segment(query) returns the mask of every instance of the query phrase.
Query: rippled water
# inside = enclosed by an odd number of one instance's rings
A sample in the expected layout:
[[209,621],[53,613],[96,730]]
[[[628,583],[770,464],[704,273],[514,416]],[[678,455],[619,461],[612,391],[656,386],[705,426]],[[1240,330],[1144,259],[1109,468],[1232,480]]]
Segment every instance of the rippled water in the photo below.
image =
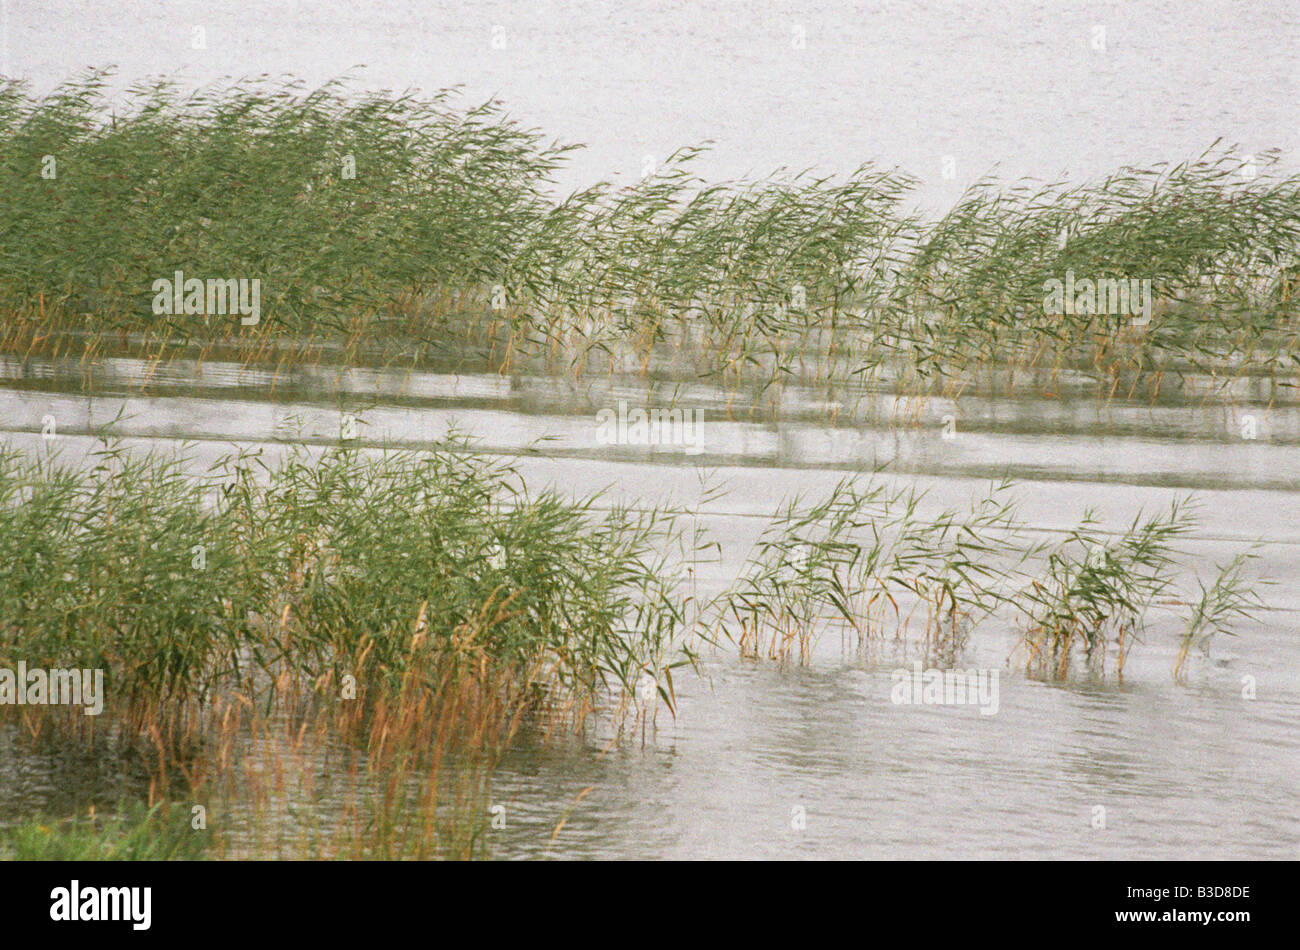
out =
[[[1021,518],[1044,536],[1067,529],[1090,507],[1115,531],[1136,513],[1195,489],[1202,525],[1185,543],[1190,568],[1210,569],[1257,539],[1267,542],[1258,569],[1276,582],[1262,590],[1268,609],[1237,637],[1217,639],[1209,657],[1195,656],[1186,686],[1172,679],[1180,620],[1172,611],[1154,610],[1145,640],[1130,656],[1123,685],[1083,681],[1058,686],[1027,679],[1013,660],[1014,632],[982,625],[960,666],[999,670],[998,711],[985,716],[974,706],[895,705],[891,673],[917,657],[905,640],[867,658],[847,651],[834,630],[822,636],[809,667],[742,660],[727,650],[706,656],[704,676],[678,675],[678,717],[660,709],[654,726],[611,748],[604,733],[561,746],[521,741],[494,779],[493,803],[505,806],[506,828],[492,831],[494,853],[504,857],[1231,857],[1300,857],[1300,654],[1297,556],[1300,544],[1300,405],[1250,384],[1226,401],[1168,395],[1158,405],[1083,396],[1046,398],[1032,390],[927,406],[910,426],[884,416],[834,428],[814,413],[825,394],[794,388],[781,395],[786,411],[767,421],[730,421],[706,386],[690,394],[703,422],[699,454],[678,446],[604,446],[596,439],[598,407],[616,396],[645,399],[645,383],[634,379],[576,393],[552,379],[410,372],[296,372],[278,379],[227,364],[173,365],[155,389],[140,392],[140,363],[107,360],[96,370],[93,398],[74,390],[78,364],[6,362],[0,400],[3,439],[36,453],[50,449],[39,433],[47,415],[58,420],[58,451],[71,458],[96,448],[95,429],[106,424],[130,446],[184,449],[202,467],[239,445],[260,444],[272,456],[298,441],[317,448],[336,440],[344,413],[357,415],[363,442],[425,447],[455,427],[512,458],[530,484],[584,493],[601,489],[632,503],[676,502],[698,507],[700,525],[721,541],[722,556],[697,568],[701,596],[733,578],[767,517],[794,492],[823,493],[848,472],[888,463],[878,477],[927,489],[926,512],[965,503],[1000,475],[1015,477]],[[56,763],[10,781],[7,806],[57,799],[57,774],[88,775],[85,764]],[[700,502],[703,473],[726,494]],[[941,416],[955,411],[963,420],[945,439]],[[1245,416],[1255,418],[1255,440],[1241,436]],[[1255,698],[1243,697],[1244,676],[1255,682]],[[1094,828],[1097,807],[1105,808],[1105,829]]]

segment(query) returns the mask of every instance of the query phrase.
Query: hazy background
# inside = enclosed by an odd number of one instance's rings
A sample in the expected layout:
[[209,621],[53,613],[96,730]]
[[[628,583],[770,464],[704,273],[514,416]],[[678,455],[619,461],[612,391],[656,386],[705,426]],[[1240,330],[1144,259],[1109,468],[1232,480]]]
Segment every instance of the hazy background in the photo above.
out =
[[[587,143],[561,181],[566,190],[603,178],[629,182],[680,146],[714,140],[713,153],[700,169],[712,179],[764,173],[783,165],[847,172],[865,159],[900,165],[923,179],[926,202],[945,206],[968,182],[998,166],[1003,175],[1092,177],[1122,165],[1190,158],[1220,136],[1246,153],[1282,147],[1292,168],[1300,151],[1300,4],[1293,0],[1236,2],[1038,0],[885,0],[393,0],[367,3],[332,0],[93,2],[73,0],[3,0],[5,71],[45,89],[86,66],[116,63],[122,82],[165,73],[200,84],[225,75],[292,74],[316,84],[363,64],[357,79],[366,86],[435,89],[463,83],[469,100],[500,97],[518,118],[564,141]],[[192,48],[196,27],[203,30],[207,49]],[[943,178],[946,156],[954,177]]]

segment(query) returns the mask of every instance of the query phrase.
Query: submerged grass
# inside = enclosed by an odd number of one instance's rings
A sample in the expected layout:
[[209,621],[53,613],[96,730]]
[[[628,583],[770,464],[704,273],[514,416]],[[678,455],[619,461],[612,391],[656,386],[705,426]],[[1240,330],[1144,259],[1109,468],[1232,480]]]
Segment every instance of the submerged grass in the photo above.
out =
[[1190,610],[1174,669],[1175,677],[1184,679],[1190,651],[1195,647],[1207,654],[1212,640],[1217,634],[1234,635],[1233,625],[1238,621],[1249,621],[1263,605],[1258,581],[1246,573],[1247,566],[1260,555],[1258,550],[1254,548],[1235,556],[1225,565],[1220,565],[1218,575],[1210,586],[1198,580],[1199,595],[1190,601]]
[[1028,622],[1024,637],[1028,668],[1059,680],[1067,675],[1077,645],[1085,658],[1104,667],[1107,645],[1114,644],[1117,675],[1121,678],[1129,649],[1140,636],[1146,608],[1173,585],[1171,574],[1175,561],[1174,539],[1189,532],[1195,523],[1186,503],[1173,502],[1168,511],[1143,518],[1140,514],[1116,540],[1099,535],[1091,512],[1048,556],[1045,571],[1020,592],[1018,603]]
[[921,610],[925,649],[951,656],[959,652],[973,623],[993,610],[1003,598],[995,586],[1005,571],[997,562],[1028,553],[1015,547],[1016,528],[1008,482],[996,485],[966,513],[947,511],[925,518],[918,512],[923,495],[913,490],[890,492],[878,481],[861,486],[846,477],[823,500],[809,504],[799,497],[790,501],[766,527],[735,585],[717,598],[712,606],[724,627],[740,628],[737,641],[743,655],[790,659],[796,644],[801,663],[810,657],[813,637],[829,624],[850,629],[861,645],[883,634],[891,614],[900,636],[917,610]]
[[1155,606],[1179,605],[1191,608],[1174,670],[1182,678],[1189,649],[1254,618],[1262,604],[1256,579],[1245,572],[1254,550],[1235,557],[1210,585],[1194,576],[1195,590],[1180,586],[1186,556],[1175,544],[1196,526],[1191,500],[1175,500],[1167,511],[1138,515],[1118,537],[1103,531],[1092,511],[1056,545],[1031,540],[1029,528],[1018,520],[1008,482],[996,483],[966,511],[922,512],[924,495],[913,490],[889,491],[881,482],[844,480],[820,501],[792,500],[765,528],[736,581],[706,605],[706,613],[719,635],[732,639],[743,657],[809,661],[818,634],[838,628],[864,652],[892,631],[897,640],[918,617],[923,631],[915,640],[930,662],[949,667],[958,662],[977,625],[988,620],[1017,629],[1027,673],[1052,680],[1066,680],[1076,659],[1096,676],[1112,671],[1121,682],[1128,653],[1143,636],[1148,611]]

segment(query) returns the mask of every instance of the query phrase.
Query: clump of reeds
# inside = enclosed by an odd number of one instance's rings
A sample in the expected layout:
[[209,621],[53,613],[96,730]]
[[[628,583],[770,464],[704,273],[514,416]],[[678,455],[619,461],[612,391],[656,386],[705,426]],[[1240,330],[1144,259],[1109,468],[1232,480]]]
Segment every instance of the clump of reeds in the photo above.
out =
[[1180,677],[1190,647],[1253,617],[1261,602],[1245,569],[1253,554],[1238,555],[1209,586],[1195,577],[1199,598],[1178,586],[1183,554],[1175,544],[1196,526],[1189,500],[1175,500],[1168,511],[1137,517],[1118,537],[1105,533],[1091,512],[1056,545],[1032,541],[1011,500],[1009,483],[995,484],[966,511],[922,512],[923,495],[913,491],[888,491],[882,483],[867,477],[843,479],[821,500],[792,499],[770,520],[736,581],[707,605],[705,622],[736,643],[742,656],[809,662],[818,633],[839,629],[863,651],[890,633],[901,639],[914,619],[921,620],[916,642],[932,663],[956,664],[980,622],[991,621],[1018,628],[1027,670],[1050,679],[1067,679],[1077,657],[1093,672],[1105,675],[1112,654],[1114,671],[1121,680],[1127,655],[1143,635],[1147,613],[1154,605],[1185,604],[1192,606],[1175,671]]
[[11,665],[20,658],[32,666],[104,669],[114,692],[159,702],[209,692],[216,677],[236,672],[243,646],[258,635],[249,611],[270,594],[270,583],[245,572],[247,549],[235,522],[203,504],[203,487],[174,464],[105,447],[88,469],[79,470],[43,456],[28,456],[0,448],[0,554],[7,568],[0,582],[0,660]]
[[[0,300],[36,323],[26,342],[38,344],[52,327],[101,336],[130,329],[146,333],[149,343],[243,337],[255,350],[270,335],[326,336],[353,344],[379,335],[392,322],[416,340],[446,332],[459,335],[456,316],[424,314],[423,298],[453,294],[469,303],[503,280],[522,224],[546,214],[543,192],[549,174],[565,151],[512,121],[493,102],[467,109],[452,108],[450,91],[427,97],[385,94],[346,95],[339,81],[314,90],[262,80],[228,83],[185,95],[168,82],[138,83],[116,104],[107,93],[108,73],[99,69],[69,81],[42,99],[30,98],[23,83],[7,80],[0,90],[0,175],[19,215],[6,218],[0,245],[11,259],[0,285]],[[192,278],[259,278],[263,289],[261,323],[244,328],[237,317],[154,314],[152,283],[179,270]]]
[[432,453],[366,453],[340,446],[311,459],[304,449],[273,468],[246,454],[226,460],[199,480],[186,473],[180,458],[140,457],[106,446],[86,470],[62,466],[57,460],[0,451],[0,550],[9,568],[0,581],[0,661],[21,658],[34,665],[104,669],[114,694],[153,703],[207,699],[222,688],[274,687],[286,673],[299,685],[347,676],[396,684],[406,675],[441,676],[449,665],[546,670],[531,681],[581,704],[609,685],[632,691],[642,668],[665,666],[682,616],[665,561],[676,530],[672,514],[617,507],[598,513],[591,498],[570,501],[553,492],[530,494],[507,468],[456,444]]
[[889,491],[880,481],[845,478],[822,500],[809,504],[797,497],[788,502],[768,524],[735,584],[713,602],[721,625],[733,635],[743,655],[787,659],[797,650],[800,662],[809,660],[815,635],[830,626],[847,631],[861,646],[884,633],[892,611],[893,627],[900,635],[919,610],[926,652],[951,658],[961,651],[974,625],[1002,602],[1001,581],[1026,552],[1016,547],[1017,528],[1008,483],[996,484],[966,512],[948,510],[928,519],[919,510],[924,495],[913,491]]
[[1133,643],[1140,639],[1146,610],[1158,596],[1169,591],[1174,582],[1171,572],[1176,562],[1175,540],[1190,531],[1195,521],[1186,505],[1175,501],[1168,510],[1144,518],[1140,513],[1123,533],[1114,539],[1099,532],[1091,514],[1049,553],[1044,571],[1021,591],[1017,604],[1028,620],[1024,638],[1028,667],[1054,678],[1066,677],[1077,646],[1087,660],[1104,670],[1108,646],[1114,644],[1117,675],[1122,678],[1125,661]]
[[0,665],[104,670],[107,697],[100,717],[85,716],[81,707],[3,707],[3,725],[35,743],[55,735],[146,763],[148,802],[199,803],[212,811],[213,853],[393,857],[469,857],[483,854],[487,783],[493,765],[523,721],[544,732],[583,727],[603,703],[617,714],[648,675],[671,708],[671,669],[690,660],[671,552],[681,546],[676,515],[528,491],[510,469],[457,440],[432,453],[365,452],[341,445],[311,456],[305,448],[270,466],[255,452],[240,452],[201,472],[187,471],[184,457],[137,456],[109,443],[83,467],[0,449],[0,551],[10,568],[0,578]]

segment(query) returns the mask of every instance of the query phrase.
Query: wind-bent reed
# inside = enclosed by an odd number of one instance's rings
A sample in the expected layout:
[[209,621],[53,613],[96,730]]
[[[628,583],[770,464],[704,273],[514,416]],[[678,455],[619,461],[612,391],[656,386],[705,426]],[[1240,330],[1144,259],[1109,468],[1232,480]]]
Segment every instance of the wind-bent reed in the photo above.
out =
[[892,632],[897,641],[919,613],[922,624],[917,644],[931,663],[950,667],[958,662],[978,625],[991,623],[1016,630],[1027,673],[1053,680],[1067,680],[1076,658],[1093,674],[1107,675],[1109,653],[1115,675],[1121,682],[1128,653],[1142,637],[1148,610],[1157,604],[1189,607],[1174,672],[1181,680],[1192,644],[1206,648],[1214,634],[1231,632],[1234,621],[1252,621],[1260,605],[1259,580],[1244,573],[1254,551],[1243,553],[1222,567],[1211,585],[1192,577],[1200,596],[1179,587],[1174,573],[1182,567],[1175,542],[1196,526],[1189,501],[1175,501],[1167,512],[1139,516],[1116,538],[1104,532],[1091,511],[1060,543],[1033,542],[1017,516],[1008,482],[996,483],[965,512],[950,509],[927,517],[919,510],[923,495],[913,490],[889,490],[880,481],[845,478],[821,501],[790,500],[767,525],[735,582],[705,605],[705,623],[735,643],[742,656],[809,663],[817,635],[837,629],[854,638],[861,653]]
[[[108,96],[109,73],[95,70],[36,100],[19,81],[0,85],[0,176],[8,194],[0,236],[0,307],[7,314],[0,352],[87,355],[126,345],[160,359],[230,351],[260,362],[464,359],[509,373],[526,364],[574,373],[672,371],[765,389],[792,380],[891,387],[902,394],[955,393],[986,372],[1046,368],[1088,373],[1104,394],[1156,391],[1167,374],[1205,373],[1217,381],[1244,373],[1294,376],[1300,357],[1296,291],[1300,277],[1300,176],[1282,174],[1276,153],[1258,154],[1249,166],[1219,142],[1192,162],[1122,170],[1084,186],[982,180],[937,220],[910,209],[917,181],[902,171],[866,164],[842,178],[780,172],[760,181],[709,184],[691,171],[702,149],[684,148],[635,185],[617,189],[603,181],[557,201],[552,179],[569,151],[507,117],[497,103],[457,109],[451,91],[428,96],[351,93],[341,81],[312,90],[260,80],[222,84],[184,96],[168,83],[139,83],[119,102]],[[264,291],[257,325],[210,313],[196,297],[193,312],[157,314],[152,286],[178,271],[196,280],[259,280]],[[1076,280],[1079,293],[1053,307],[1047,287]]]

